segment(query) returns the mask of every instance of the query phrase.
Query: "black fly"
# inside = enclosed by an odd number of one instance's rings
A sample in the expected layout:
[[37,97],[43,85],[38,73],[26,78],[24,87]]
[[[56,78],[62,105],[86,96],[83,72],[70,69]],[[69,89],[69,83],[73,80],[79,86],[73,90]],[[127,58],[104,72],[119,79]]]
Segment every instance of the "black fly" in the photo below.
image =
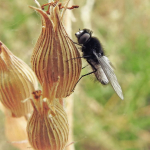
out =
[[117,78],[115,74],[114,75],[114,71],[108,58],[105,56],[104,51],[100,42],[96,37],[92,37],[92,31],[88,29],[82,29],[84,30],[79,30],[79,32],[75,33],[76,38],[77,36],[78,42],[78,43],[73,42],[76,43],[74,44],[80,45],[83,53],[83,57],[80,58],[85,58],[90,65],[92,67],[93,71],[89,73],[82,76],[81,77],[78,81],[83,77],[90,74],[94,73],[97,79],[97,80],[101,82],[101,84],[106,85],[109,83],[110,83],[113,88],[118,95],[121,99],[124,99],[122,92],[122,90],[117,80]]

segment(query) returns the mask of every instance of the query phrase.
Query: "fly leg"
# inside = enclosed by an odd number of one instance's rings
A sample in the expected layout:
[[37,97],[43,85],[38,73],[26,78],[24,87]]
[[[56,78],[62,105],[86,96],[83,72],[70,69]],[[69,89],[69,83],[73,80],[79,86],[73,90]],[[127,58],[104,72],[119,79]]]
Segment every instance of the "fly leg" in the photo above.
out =
[[71,60],[83,58],[85,58],[81,56],[81,57],[72,58],[66,61],[67,62]]
[[87,65],[83,67],[81,68],[83,69],[85,68],[89,65]]
[[82,47],[86,47],[82,44],[78,44],[80,43],[75,42],[70,38],[67,36],[65,36],[69,38],[71,42]]
[[90,64],[94,71],[91,72],[81,76],[75,85],[72,91],[73,92],[76,86],[81,79],[86,76],[96,72],[97,70],[93,64],[88,60],[86,61]]
[[[81,57],[72,58],[66,61],[66,62],[72,60],[82,58],[89,58],[91,56],[89,55],[87,56],[79,56]],[[85,68],[84,66],[83,68]]]

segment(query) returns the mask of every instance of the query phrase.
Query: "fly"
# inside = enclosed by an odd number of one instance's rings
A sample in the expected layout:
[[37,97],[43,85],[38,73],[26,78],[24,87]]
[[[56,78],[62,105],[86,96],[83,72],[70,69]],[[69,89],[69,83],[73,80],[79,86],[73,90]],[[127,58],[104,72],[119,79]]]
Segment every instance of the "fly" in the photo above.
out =
[[98,81],[102,83],[100,84],[106,85],[109,83],[110,83],[114,90],[121,99],[123,100],[124,98],[123,96],[121,87],[118,82],[112,66],[111,63],[107,57],[105,56],[103,48],[98,38],[92,36],[92,31],[88,29],[82,29],[84,30],[80,30],[74,35],[77,37],[78,43],[74,43],[81,46],[81,49],[83,53],[83,56],[79,58],[85,58],[87,62],[88,62],[91,67],[93,71],[84,75],[81,76],[77,83],[78,83],[81,78],[90,74],[94,73]]

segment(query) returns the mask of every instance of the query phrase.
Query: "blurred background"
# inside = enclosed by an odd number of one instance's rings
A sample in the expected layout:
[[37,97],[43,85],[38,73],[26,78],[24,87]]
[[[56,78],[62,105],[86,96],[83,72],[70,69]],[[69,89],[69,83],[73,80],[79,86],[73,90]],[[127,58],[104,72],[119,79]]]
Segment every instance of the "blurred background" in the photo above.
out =
[[[150,150],[150,66],[149,68],[150,60],[150,0],[121,0],[74,0],[74,4],[81,6],[79,8],[72,11],[74,13],[72,29],[72,37],[74,41],[76,40],[74,33],[83,28],[88,28],[92,29],[94,35],[99,38],[105,50],[105,52],[115,68],[115,73],[123,90],[124,96],[124,101],[120,100],[110,85],[106,86],[103,86],[95,80],[94,76],[88,76],[82,79],[74,93],[74,135],[74,143],[76,150]],[[0,40],[18,57],[25,61],[30,67],[30,59],[32,51],[41,30],[41,23],[39,14],[38,14],[28,7],[29,5],[36,6],[33,0],[0,0]],[[0,111],[0,150],[19,150],[7,142],[4,125],[5,119],[3,113]],[[81,72],[84,74],[90,71],[90,67],[88,67]],[[47,3],[47,0],[39,0],[40,4]],[[83,65],[87,64],[83,59]]]

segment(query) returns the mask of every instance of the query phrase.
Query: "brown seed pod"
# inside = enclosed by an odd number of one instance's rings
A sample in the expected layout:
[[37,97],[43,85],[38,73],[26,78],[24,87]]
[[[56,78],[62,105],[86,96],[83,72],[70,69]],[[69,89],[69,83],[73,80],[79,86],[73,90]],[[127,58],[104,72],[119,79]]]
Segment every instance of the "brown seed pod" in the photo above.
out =
[[55,99],[53,107],[55,108],[55,114],[51,113],[53,112],[50,105],[49,104],[48,99],[44,98],[43,100],[41,97],[41,91],[35,91],[34,93],[33,91],[34,98],[32,102],[34,109],[33,113],[27,124],[27,129],[28,139],[30,143],[35,150],[63,150],[68,140],[69,129],[68,124],[67,116],[62,106],[57,99]]
[[32,92],[36,89],[38,85],[36,77],[33,71],[29,68],[27,64],[25,64],[22,60],[18,58],[0,41],[0,100],[4,106],[12,112],[12,116],[15,117],[19,117],[31,112],[32,111],[32,107],[30,101],[24,103],[21,101],[31,97]]
[[50,88],[54,86],[53,85],[58,79],[59,76],[60,80],[57,90],[56,94],[56,98],[60,98],[65,97],[71,94],[79,78],[81,70],[81,59],[72,59],[80,56],[80,55],[76,47],[72,41],[71,41],[66,32],[61,20],[63,16],[60,13],[60,9],[65,7],[60,6],[58,2],[58,1],[50,3],[49,4],[48,11],[45,11],[40,8],[30,7],[40,13],[42,20],[42,31],[34,48],[31,60],[32,68],[36,74],[38,79],[42,86],[45,81],[48,85],[49,83]]

